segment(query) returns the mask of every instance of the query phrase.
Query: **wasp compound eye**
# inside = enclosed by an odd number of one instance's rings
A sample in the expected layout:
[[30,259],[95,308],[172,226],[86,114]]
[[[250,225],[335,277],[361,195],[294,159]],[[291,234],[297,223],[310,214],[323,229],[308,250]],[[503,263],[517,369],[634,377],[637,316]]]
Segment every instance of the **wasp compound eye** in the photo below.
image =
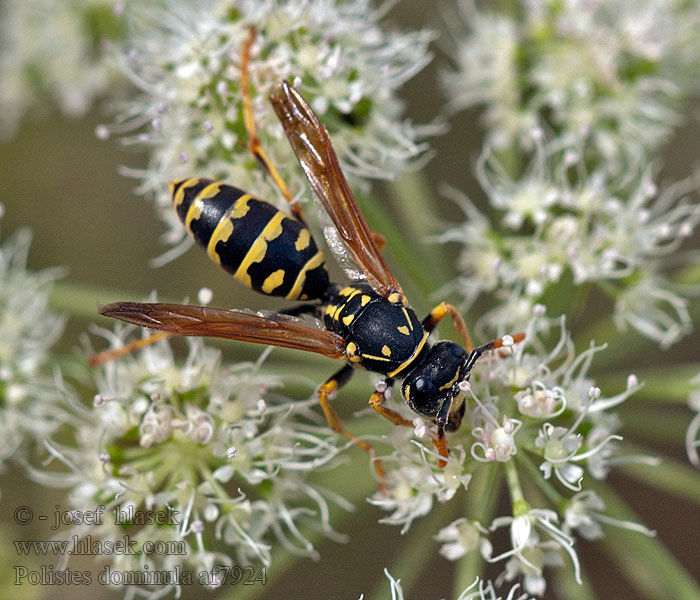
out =
[[419,377],[414,384],[414,388],[419,394],[426,395],[432,392],[435,388],[431,381],[424,377]]

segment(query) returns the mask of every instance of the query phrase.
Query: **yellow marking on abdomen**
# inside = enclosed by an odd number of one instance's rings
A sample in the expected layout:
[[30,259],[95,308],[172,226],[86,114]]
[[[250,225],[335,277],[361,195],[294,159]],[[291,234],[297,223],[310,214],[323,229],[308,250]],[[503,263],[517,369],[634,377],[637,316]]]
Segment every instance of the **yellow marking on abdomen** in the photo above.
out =
[[264,281],[261,289],[265,293],[271,293],[275,289],[281,285],[284,279],[285,271],[282,269],[278,269],[278,270],[269,275]]
[[245,256],[234,275],[235,278],[245,285],[252,288],[252,284],[250,276],[247,271],[253,263],[258,263],[263,259],[267,251],[269,241],[273,240],[282,233],[282,221],[287,218],[285,214],[280,211],[278,211],[263,229]]
[[381,351],[384,356],[390,357],[391,355],[391,350],[389,346],[384,344],[381,350]]
[[323,264],[324,260],[323,253],[320,251],[306,263],[298,275],[292,288],[285,298],[292,300],[297,299],[303,287],[307,272]]
[[192,235],[191,225],[192,221],[199,219],[202,213],[205,203],[205,201],[214,197],[220,193],[220,182],[213,182],[201,190],[190,206],[186,215],[185,224],[187,231]]
[[408,327],[404,325],[405,326],[401,326],[397,327],[397,330],[401,333],[405,335],[410,335],[410,333]]
[[[185,192],[188,188],[192,187],[197,184],[200,180],[200,178],[191,178],[186,180],[178,180],[172,181],[169,185],[170,194],[173,199],[173,203],[176,208],[184,201]],[[183,181],[182,185],[179,187],[177,192],[173,198],[172,191],[176,184],[181,181]]]
[[298,237],[295,243],[295,249],[298,251],[302,251],[308,247],[311,239],[310,231],[304,227],[300,232]]
[[253,196],[246,194],[236,200],[236,201],[226,212],[215,228],[207,245],[207,252],[210,258],[219,265],[221,264],[220,258],[216,251],[216,246],[218,242],[226,243],[233,232],[233,225],[232,216],[240,202],[245,205],[247,210],[247,201]]
[[252,198],[252,194],[245,194],[236,200],[231,213],[230,217],[233,219],[237,219],[241,218],[246,215],[249,209],[248,201]]

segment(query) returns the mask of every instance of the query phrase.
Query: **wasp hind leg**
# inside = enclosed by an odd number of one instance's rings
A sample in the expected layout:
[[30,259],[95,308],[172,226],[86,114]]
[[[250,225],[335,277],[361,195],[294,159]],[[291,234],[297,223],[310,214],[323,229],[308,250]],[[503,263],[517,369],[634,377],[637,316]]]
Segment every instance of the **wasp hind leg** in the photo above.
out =
[[377,456],[373,446],[369,443],[359,438],[344,428],[341,420],[337,413],[330,403],[331,397],[344,385],[348,382],[352,375],[354,370],[352,366],[345,365],[318,388],[319,402],[323,411],[330,428],[363,449],[370,457],[375,466],[378,480],[379,489],[381,493],[386,494],[387,490],[385,484],[385,473],[382,461]]
[[106,363],[158,342],[171,336],[171,334],[164,332],[158,332],[141,339],[135,340],[120,347],[106,350],[91,355],[89,359],[89,365],[94,368],[98,367]]
[[240,66],[241,90],[243,97],[243,114],[244,124],[248,137],[248,148],[272,179],[282,195],[289,204],[292,215],[302,223],[306,224],[302,209],[294,199],[276,167],[263,148],[257,135],[253,114],[250,87],[249,67],[252,47],[256,36],[255,26],[250,26],[249,35],[242,48]]
[[470,354],[474,348],[468,329],[462,317],[454,306],[446,302],[442,302],[429,313],[422,322],[425,331],[432,332],[441,320],[449,314],[452,318],[454,327],[457,332],[464,340],[466,349]]

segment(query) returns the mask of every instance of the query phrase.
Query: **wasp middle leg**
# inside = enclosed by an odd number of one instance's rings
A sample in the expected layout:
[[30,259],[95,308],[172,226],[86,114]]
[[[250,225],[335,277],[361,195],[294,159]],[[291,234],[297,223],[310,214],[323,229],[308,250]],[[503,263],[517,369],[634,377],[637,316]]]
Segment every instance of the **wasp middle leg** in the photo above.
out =
[[351,377],[354,371],[353,367],[349,365],[345,365],[318,388],[319,401],[329,426],[333,430],[360,447],[367,453],[374,464],[377,473],[379,489],[381,493],[387,493],[385,482],[385,473],[382,460],[378,458],[373,446],[369,443],[359,438],[344,428],[341,419],[330,403],[331,396],[335,394],[337,390],[347,383]]

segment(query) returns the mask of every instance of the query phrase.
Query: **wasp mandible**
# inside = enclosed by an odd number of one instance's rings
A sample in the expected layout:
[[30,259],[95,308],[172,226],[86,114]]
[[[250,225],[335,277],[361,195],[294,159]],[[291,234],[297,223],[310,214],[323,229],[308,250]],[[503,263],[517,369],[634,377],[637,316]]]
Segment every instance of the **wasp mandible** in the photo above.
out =
[[[261,293],[305,303],[269,316],[249,312],[179,304],[119,302],[99,307],[100,314],[175,335],[217,337],[302,350],[345,361],[345,365],[317,389],[319,402],[330,427],[368,452],[374,462],[382,491],[384,478],[383,466],[371,445],[345,429],[329,400],[358,367],[385,376],[369,400],[369,406],[393,423],[413,427],[413,422],[384,405],[386,390],[401,380],[401,396],[414,412],[436,425],[434,443],[440,457],[438,467],[444,467],[449,456],[445,432],[458,430],[465,412],[465,385],[477,360],[486,352],[503,346],[503,337],[474,349],[464,321],[453,306],[443,301],[422,320],[417,317],[381,254],[382,237],[369,229],[339,165],[327,131],[302,96],[284,81],[269,98],[314,194],[330,218],[346,250],[363,275],[362,281],[344,284],[330,282],[323,255],[311,235],[302,212],[258,141],[250,107],[247,66],[254,33],[253,29],[242,56],[242,86],[244,93],[244,113],[250,148],[292,207],[291,215],[233,186],[203,178],[182,179],[170,183],[173,204],[188,232],[216,263],[245,285]],[[449,314],[465,346],[449,341],[429,342],[430,332]],[[297,317],[307,312],[320,320],[322,328],[304,324]],[[512,341],[521,341],[525,335],[517,334]]]

